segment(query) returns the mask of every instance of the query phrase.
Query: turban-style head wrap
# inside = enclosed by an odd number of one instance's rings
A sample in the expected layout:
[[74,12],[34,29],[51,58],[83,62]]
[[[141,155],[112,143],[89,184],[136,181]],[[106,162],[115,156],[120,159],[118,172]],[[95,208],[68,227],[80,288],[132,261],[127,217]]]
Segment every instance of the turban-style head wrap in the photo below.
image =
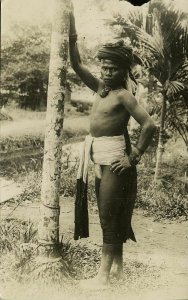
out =
[[[129,75],[131,79],[131,80],[135,81],[134,77],[132,74],[130,69],[132,65],[138,64],[142,64],[142,60],[134,53],[132,47],[126,44],[125,44],[123,40],[119,40],[118,42],[114,43],[108,43],[104,45],[103,45],[101,49],[99,49],[97,56],[100,60],[107,59],[105,60],[110,60],[119,65],[123,67],[129,71]],[[105,87],[101,92],[101,97],[105,97],[109,92],[110,91],[109,87]]]
[[115,43],[108,43],[102,46],[102,48],[98,50],[98,55],[97,55],[100,60],[105,59],[110,60],[122,66],[123,65],[128,68],[132,66],[134,64],[142,64],[142,60],[135,54],[134,55],[132,47],[126,44],[125,44],[123,40],[121,40]]

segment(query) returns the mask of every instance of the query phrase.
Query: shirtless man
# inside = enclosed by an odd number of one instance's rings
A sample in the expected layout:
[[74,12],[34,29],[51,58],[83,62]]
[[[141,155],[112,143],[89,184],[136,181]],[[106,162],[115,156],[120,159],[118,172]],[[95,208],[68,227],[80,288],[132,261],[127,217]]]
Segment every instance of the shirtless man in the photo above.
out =
[[[106,44],[99,50],[98,57],[101,62],[101,79],[98,79],[89,72],[82,64],[76,42],[77,37],[76,33],[74,16],[71,13],[70,20],[70,33],[69,37],[70,45],[70,56],[71,64],[74,70],[85,84],[96,93],[96,98],[91,112],[90,127],[90,133],[92,139],[91,157],[95,165],[99,167],[99,173],[96,177],[96,193],[100,219],[103,235],[103,242],[101,263],[99,271],[96,277],[92,279],[82,281],[82,287],[89,288],[105,288],[109,282],[109,277],[112,265],[118,278],[123,272],[123,242],[130,238],[135,241],[134,234],[131,225],[131,220],[136,194],[136,165],[149,144],[155,131],[156,126],[148,114],[138,103],[132,93],[128,91],[128,85],[130,68],[136,60],[139,62],[139,58],[134,55],[131,48],[127,46],[121,41],[115,44]],[[131,146],[127,130],[127,126],[131,115],[140,125],[142,129],[136,147]]]

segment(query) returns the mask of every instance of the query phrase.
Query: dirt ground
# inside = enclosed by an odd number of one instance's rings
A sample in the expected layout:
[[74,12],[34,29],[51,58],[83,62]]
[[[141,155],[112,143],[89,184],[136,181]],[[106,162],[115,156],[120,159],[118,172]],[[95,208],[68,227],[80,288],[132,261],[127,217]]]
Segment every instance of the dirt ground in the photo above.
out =
[[[134,291],[131,287],[123,295],[117,294],[116,289],[96,293],[90,292],[84,293],[78,289],[71,295],[64,292],[55,290],[54,300],[65,299],[90,299],[94,300],[113,299],[162,299],[183,300],[188,299],[188,287],[187,283],[188,275],[188,255],[187,251],[188,247],[188,222],[166,221],[154,222],[153,218],[144,216],[143,211],[136,209],[134,213],[133,222],[133,226],[137,239],[137,243],[129,241],[124,247],[124,261],[126,266],[126,260],[131,261],[135,261],[139,264],[143,264],[149,266],[152,270],[145,276],[136,278],[137,282],[132,285],[139,285],[139,293]],[[68,198],[62,198],[61,201],[60,230],[60,234],[64,233],[64,238],[72,239],[74,228],[74,199]],[[49,299],[49,290],[37,291],[37,299],[33,294],[36,288],[17,286],[12,286],[4,287],[3,292],[6,297],[11,300]],[[101,247],[101,231],[97,211],[92,209],[90,213],[90,237],[73,243],[85,244],[89,245],[93,248],[97,248]],[[16,209],[11,216],[12,217],[24,220],[30,220],[37,224],[39,217],[39,203],[28,203],[27,205],[21,206]],[[7,205],[1,209],[1,217],[5,218],[14,208]]]

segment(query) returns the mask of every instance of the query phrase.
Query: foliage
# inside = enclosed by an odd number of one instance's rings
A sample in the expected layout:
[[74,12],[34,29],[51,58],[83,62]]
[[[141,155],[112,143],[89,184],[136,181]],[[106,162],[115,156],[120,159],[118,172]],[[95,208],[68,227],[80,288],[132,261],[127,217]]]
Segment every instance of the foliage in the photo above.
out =
[[[2,71],[2,99],[0,103],[0,107],[13,99],[17,100],[21,108],[29,108],[33,110],[40,109],[45,109],[47,101],[47,92],[50,54],[50,47],[51,25],[47,22],[39,27],[26,24],[14,24],[12,31],[13,37],[8,37],[2,41],[1,63]],[[80,52],[84,63],[94,61],[94,49],[88,50],[85,45],[84,40],[79,41],[80,47]],[[81,81],[76,74],[69,69],[67,79],[67,87],[69,91],[72,85],[76,84],[81,85]]]
[[25,148],[25,150],[28,148],[32,149],[37,148],[43,147],[44,137],[43,135],[35,136],[28,135],[24,135],[21,140],[19,137],[8,137],[1,139],[0,144],[0,151],[5,152],[9,152],[14,151]]
[[[158,144],[159,136],[159,127],[157,127],[157,130],[156,130],[152,140],[149,146],[145,152],[143,156],[143,161],[144,159],[145,166],[151,166],[151,162],[156,158],[156,152]],[[138,136],[139,136],[141,131],[141,127],[140,126],[137,128],[132,130],[131,135],[130,133],[131,142],[134,144],[136,144],[138,140]],[[164,144],[166,144],[170,137],[171,137],[171,133],[169,131],[165,130],[163,133]]]
[[[167,8],[164,3],[163,3],[156,0],[150,3],[150,12],[152,12],[152,20],[153,24],[152,31],[152,36],[148,31],[144,24],[144,17],[141,11],[136,12],[136,11],[129,13],[127,20],[120,15],[116,16],[114,21],[109,22],[112,26],[119,25],[122,29],[120,36],[125,38],[129,37],[133,45],[142,58],[146,67],[151,75],[155,76],[161,86],[161,92],[165,100],[168,104],[167,109],[174,103],[174,108],[176,105],[176,100],[179,99],[182,106],[187,105],[185,94],[187,95],[188,69],[188,62],[187,57],[188,53],[187,32],[187,27],[182,25],[182,21],[185,20],[186,16],[183,12],[177,11],[171,6]],[[170,116],[176,120],[177,118],[178,128],[177,130],[176,122],[170,122],[170,128],[180,133],[186,143],[187,141],[183,132],[185,127],[181,122],[182,119],[186,118],[187,110],[181,110],[181,118],[179,118],[179,111],[174,109],[171,116],[171,110],[169,110],[167,116]]]
[[89,110],[92,104],[84,102],[85,101],[81,102],[80,100],[74,100],[76,101],[71,100],[71,105],[75,107],[76,107],[76,111],[79,112],[84,113],[86,116],[89,112]]
[[0,251],[1,253],[5,253],[9,251],[11,251],[16,248],[19,248],[20,244],[37,242],[36,241],[36,234],[37,232],[32,223],[13,219],[8,219],[4,221],[3,221],[0,227]]
[[184,141],[187,148],[188,150],[188,106],[184,100],[182,100],[182,95],[177,95],[173,98],[175,98],[170,105],[167,111],[167,116],[166,127],[173,132],[177,132],[181,136]]
[[187,220],[188,218],[188,200],[186,191],[185,184],[180,181],[175,177],[166,175],[161,178],[161,184],[156,186],[151,179],[152,175],[151,167],[146,169],[140,168],[139,173],[140,174],[138,184],[138,195],[136,203],[136,207],[142,208],[146,210],[150,215],[155,216],[156,219],[166,218],[169,219],[178,219],[176,218]]
[[2,53],[2,86],[5,96],[9,95],[7,100],[13,98],[18,99],[20,107],[35,109],[46,105],[47,91],[48,77],[50,34],[50,29],[49,25],[45,25],[42,27],[23,25],[14,25],[13,34],[14,38],[8,39],[8,38],[3,42]]

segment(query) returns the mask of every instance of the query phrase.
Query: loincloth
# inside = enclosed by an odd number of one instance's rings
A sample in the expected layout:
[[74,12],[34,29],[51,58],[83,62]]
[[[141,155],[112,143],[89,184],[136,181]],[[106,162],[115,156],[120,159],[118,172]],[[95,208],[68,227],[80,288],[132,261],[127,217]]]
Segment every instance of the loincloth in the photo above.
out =
[[101,166],[104,165],[111,165],[112,161],[117,160],[118,160],[124,157],[126,149],[124,135],[119,135],[121,136],[105,136],[94,138],[92,143],[91,150],[91,160],[94,162],[95,166],[95,174],[100,180],[102,176],[102,171]]
[[[80,158],[80,162],[77,175],[77,186],[75,208],[75,230],[74,237],[76,240],[80,238],[89,236],[89,220],[88,213],[87,192],[87,188],[88,166],[90,159],[94,162],[95,166],[95,175],[100,179],[102,176],[102,165],[111,165],[112,161],[122,159],[126,153],[126,148],[125,139],[124,135],[116,136],[110,136],[94,137],[87,135],[83,145],[83,149]],[[130,167],[127,171],[125,186],[127,198],[125,210],[126,212],[128,223],[124,222],[125,228],[123,236],[123,240],[125,241],[129,238],[135,241],[134,233],[133,233],[130,221],[131,220],[134,203],[136,196],[136,189],[137,191],[136,182],[137,184],[136,168]]]

